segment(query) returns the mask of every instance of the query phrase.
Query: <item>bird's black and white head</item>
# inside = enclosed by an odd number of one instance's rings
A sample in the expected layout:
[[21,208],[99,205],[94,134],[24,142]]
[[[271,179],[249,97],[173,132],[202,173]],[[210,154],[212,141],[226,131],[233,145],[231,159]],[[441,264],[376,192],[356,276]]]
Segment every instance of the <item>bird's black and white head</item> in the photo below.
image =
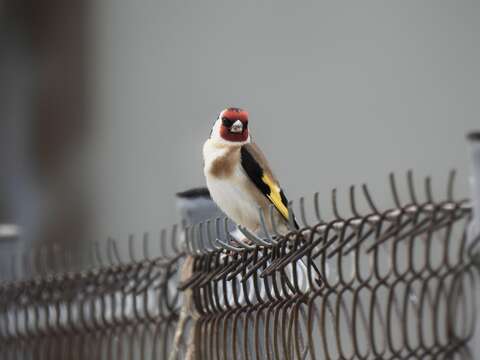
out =
[[220,113],[212,129],[210,138],[222,143],[231,144],[242,144],[250,142],[250,138],[248,126],[248,112],[238,108],[227,108]]

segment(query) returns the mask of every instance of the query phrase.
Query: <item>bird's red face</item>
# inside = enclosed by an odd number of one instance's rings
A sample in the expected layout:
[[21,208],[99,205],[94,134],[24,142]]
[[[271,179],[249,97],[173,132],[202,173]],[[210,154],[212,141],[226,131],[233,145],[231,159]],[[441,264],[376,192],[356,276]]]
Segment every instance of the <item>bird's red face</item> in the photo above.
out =
[[224,140],[232,142],[243,142],[247,140],[249,136],[248,125],[248,115],[247,111],[241,109],[235,108],[229,108],[221,112],[219,119],[221,123],[220,128],[220,135]]

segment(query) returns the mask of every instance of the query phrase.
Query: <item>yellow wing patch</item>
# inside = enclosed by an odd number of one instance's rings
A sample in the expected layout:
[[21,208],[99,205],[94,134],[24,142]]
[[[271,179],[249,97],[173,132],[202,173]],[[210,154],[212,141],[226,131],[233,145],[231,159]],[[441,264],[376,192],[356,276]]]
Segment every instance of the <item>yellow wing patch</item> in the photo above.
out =
[[288,220],[289,215],[288,214],[288,207],[283,203],[281,195],[281,190],[279,186],[267,175],[263,173],[262,180],[270,189],[270,194],[266,194],[269,199],[284,218]]

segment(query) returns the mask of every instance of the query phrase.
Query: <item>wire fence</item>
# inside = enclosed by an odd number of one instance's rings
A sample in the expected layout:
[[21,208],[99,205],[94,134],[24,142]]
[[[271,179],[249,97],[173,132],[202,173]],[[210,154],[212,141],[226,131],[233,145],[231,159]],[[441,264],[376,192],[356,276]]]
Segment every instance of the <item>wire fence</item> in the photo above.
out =
[[[336,190],[332,192],[333,219],[325,220],[321,215],[318,195],[314,195],[310,212],[304,198],[299,201],[298,211],[301,228],[283,236],[267,229],[264,214],[259,214],[263,229],[263,234],[252,234],[247,229],[237,228],[248,241],[238,241],[231,234],[229,220],[219,218],[195,225],[174,227],[170,232],[163,231],[157,241],[145,235],[138,254],[139,242],[129,238],[127,257],[122,254],[116,241],[110,239],[106,247],[93,246],[89,270],[71,269],[68,252],[59,248],[41,249],[13,261],[39,276],[3,282],[0,286],[0,359],[340,359],[474,359],[467,346],[476,325],[477,243],[467,242],[467,230],[471,216],[469,201],[453,198],[454,172],[441,199],[434,199],[429,178],[424,181],[421,192],[415,187],[412,173],[407,174],[404,200],[399,194],[395,177],[389,177],[394,208],[379,210],[365,184],[359,196],[353,186],[348,195],[349,214],[339,213]],[[12,275],[18,273],[17,265],[12,267]]]

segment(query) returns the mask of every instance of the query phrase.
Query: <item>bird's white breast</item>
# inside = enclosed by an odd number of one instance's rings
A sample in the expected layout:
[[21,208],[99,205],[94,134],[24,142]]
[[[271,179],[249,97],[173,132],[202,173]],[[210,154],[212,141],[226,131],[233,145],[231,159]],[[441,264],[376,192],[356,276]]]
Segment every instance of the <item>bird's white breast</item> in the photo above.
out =
[[214,161],[223,156],[228,152],[228,148],[214,146],[216,145],[211,142],[207,141],[204,147],[204,172],[209,190],[212,198],[225,213],[229,217],[238,224],[246,226],[250,228],[258,222],[258,207],[254,195],[250,193],[246,185],[249,180],[243,170],[239,161],[235,164],[233,172],[228,176],[222,177],[214,176],[210,170]]

